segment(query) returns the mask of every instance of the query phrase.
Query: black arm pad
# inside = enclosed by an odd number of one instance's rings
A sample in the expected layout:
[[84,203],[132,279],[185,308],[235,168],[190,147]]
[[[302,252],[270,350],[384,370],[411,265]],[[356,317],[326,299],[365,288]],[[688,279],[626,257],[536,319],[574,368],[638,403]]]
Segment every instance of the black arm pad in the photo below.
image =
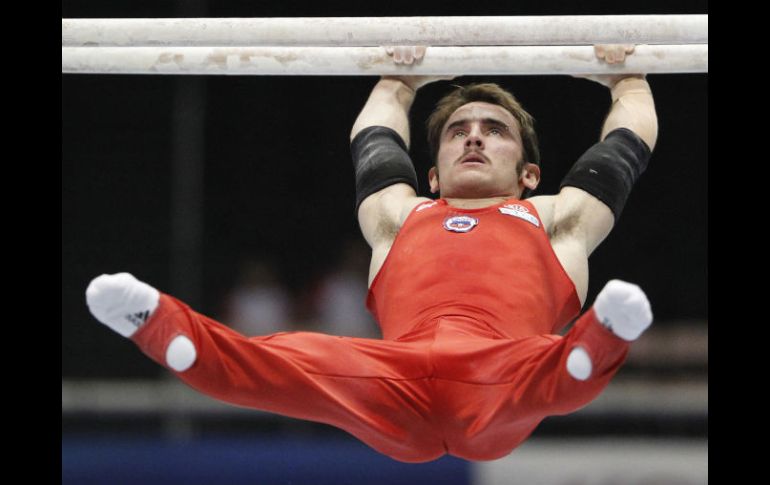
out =
[[560,184],[560,189],[565,186],[571,186],[579,188],[593,195],[609,207],[612,210],[616,223],[627,200],[633,185],[646,168],[652,151],[641,138],[629,129],[623,128],[618,128],[607,135],[604,140],[594,145],[581,156]]
[[397,132],[389,128],[381,126],[372,126],[363,130],[356,135],[351,143],[351,154],[355,171],[356,195],[356,202],[355,213],[357,214],[361,203],[368,196],[393,184],[402,182],[408,184],[418,191],[418,186],[416,172],[407,151],[406,144]]

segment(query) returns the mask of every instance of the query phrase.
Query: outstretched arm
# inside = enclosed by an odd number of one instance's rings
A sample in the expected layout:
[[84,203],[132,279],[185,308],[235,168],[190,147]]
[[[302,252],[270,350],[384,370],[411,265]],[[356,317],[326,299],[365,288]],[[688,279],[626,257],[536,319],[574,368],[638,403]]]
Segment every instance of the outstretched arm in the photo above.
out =
[[[356,206],[358,219],[363,235],[372,248],[376,250],[376,246],[386,246],[393,238],[405,216],[422,198],[417,197],[417,178],[408,151],[410,142],[408,114],[417,90],[423,85],[447,77],[423,76],[383,76],[374,88],[353,126],[350,136],[352,154],[356,180]],[[424,54],[426,48],[398,47],[389,51],[397,63],[410,63]]]
[[[611,88],[612,105],[602,128],[601,140],[587,151],[575,164],[562,182],[558,195],[534,197],[529,199],[536,207],[542,219],[555,253],[575,285],[580,302],[585,302],[588,290],[588,257],[609,234],[621,212],[633,184],[646,167],[648,158],[657,138],[657,119],[649,87],[643,75],[626,75],[622,76],[582,76]],[[596,55],[610,63],[623,62],[626,54],[633,52],[633,46],[597,46]]]
[[[552,238],[566,238],[588,257],[608,235],[621,213],[633,185],[646,167],[648,159],[657,139],[658,125],[652,94],[644,75],[583,76],[609,87],[612,100],[612,105],[603,125],[600,142],[589,149],[578,161],[561,183],[560,193],[554,197],[551,228]],[[623,62],[627,53],[633,52],[633,46],[596,46],[597,55],[610,63]]]

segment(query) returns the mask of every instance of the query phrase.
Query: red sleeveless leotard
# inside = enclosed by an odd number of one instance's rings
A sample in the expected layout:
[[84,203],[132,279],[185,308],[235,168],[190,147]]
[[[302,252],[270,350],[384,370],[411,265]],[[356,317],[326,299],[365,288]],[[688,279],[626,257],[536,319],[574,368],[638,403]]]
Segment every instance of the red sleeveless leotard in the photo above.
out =
[[510,199],[490,207],[478,209],[457,209],[441,199],[419,205],[410,213],[399,232],[382,267],[372,283],[367,302],[367,306],[380,323],[385,340],[396,340],[426,321],[449,315],[465,316],[483,322],[502,335],[510,338],[541,334],[556,333],[578,315],[580,304],[574,286],[556,257],[534,206],[526,200]]

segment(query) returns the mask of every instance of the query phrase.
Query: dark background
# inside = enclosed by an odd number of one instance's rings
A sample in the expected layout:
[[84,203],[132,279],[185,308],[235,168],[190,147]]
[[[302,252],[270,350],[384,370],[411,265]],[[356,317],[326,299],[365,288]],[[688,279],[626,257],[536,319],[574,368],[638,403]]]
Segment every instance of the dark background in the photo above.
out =
[[[201,284],[189,301],[199,310],[212,316],[220,312],[223,296],[233,287],[242,258],[256,253],[279,266],[283,281],[297,294],[335,265],[345,239],[361,237],[354,216],[354,178],[347,144],[350,130],[377,77],[72,75],[62,75],[62,378],[111,378],[159,376],[163,369],[141,355],[132,344],[96,322],[86,309],[84,292],[90,280],[99,274],[127,271],[163,290],[184,298],[185,291],[173,276],[172,165],[176,118],[202,119],[203,133],[188,145],[203,152],[202,227],[199,268]],[[684,320],[707,321],[707,173],[707,74],[648,75],[655,97],[660,127],[658,143],[647,171],[636,186],[615,229],[591,257],[590,303],[608,279],[621,278],[643,286],[652,303],[658,326]],[[647,14],[707,13],[706,2],[672,0],[620,6],[615,2],[589,1],[560,6],[537,2],[504,2],[492,6],[430,2],[345,6],[321,3],[297,6],[284,2],[269,5],[257,2],[63,1],[62,18],[107,17],[202,17]],[[566,76],[463,76],[450,83],[496,82],[512,92],[537,120],[544,176],[536,195],[554,194],[562,177],[581,153],[597,141],[610,101],[608,89],[595,83]],[[412,155],[420,181],[420,195],[428,196],[427,173],[430,163],[422,124],[438,99],[450,89],[447,81],[422,88],[412,109]],[[174,109],[184,90],[197,91],[197,103]]]

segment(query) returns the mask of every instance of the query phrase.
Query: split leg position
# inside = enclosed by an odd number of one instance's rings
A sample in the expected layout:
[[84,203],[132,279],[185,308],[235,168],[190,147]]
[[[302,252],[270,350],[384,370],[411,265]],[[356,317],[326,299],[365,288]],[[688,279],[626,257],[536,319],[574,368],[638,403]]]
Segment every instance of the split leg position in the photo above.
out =
[[473,324],[448,317],[433,322],[414,339],[380,340],[333,336],[309,332],[288,332],[248,338],[195,311],[182,302],[125,273],[95,277],[86,291],[87,305],[96,319],[134,342],[146,355],[170,370],[191,387],[214,398],[233,404],[332,425],[347,431],[380,452],[403,462],[431,461],[447,453],[471,460],[490,460],[506,455],[527,438],[544,417],[570,413],[589,403],[605,388],[626,357],[629,345],[651,324],[652,316],[646,296],[638,286],[614,279],[600,292],[593,306],[579,317],[567,335],[539,335],[512,340],[479,335]]

